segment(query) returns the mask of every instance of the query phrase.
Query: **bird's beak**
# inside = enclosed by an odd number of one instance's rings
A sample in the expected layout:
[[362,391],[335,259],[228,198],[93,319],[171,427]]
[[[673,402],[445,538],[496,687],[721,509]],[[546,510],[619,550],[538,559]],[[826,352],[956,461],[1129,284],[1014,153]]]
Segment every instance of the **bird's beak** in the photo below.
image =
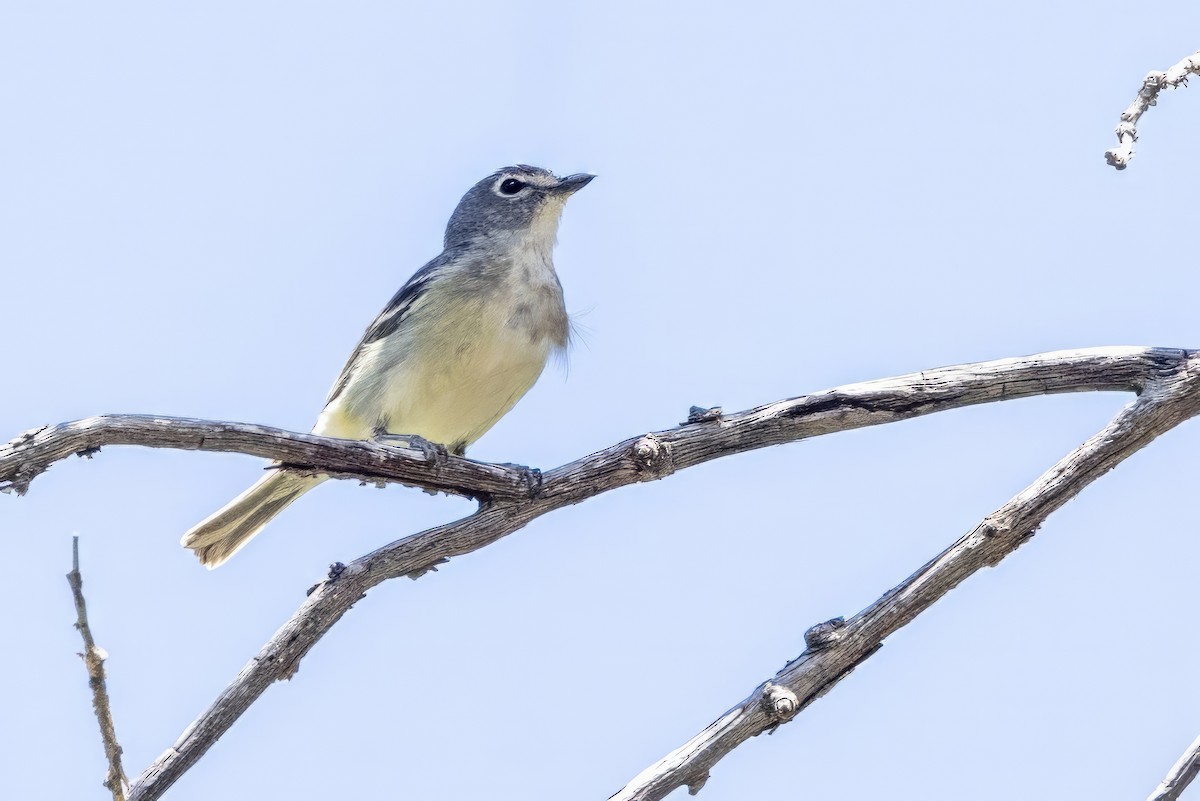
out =
[[593,180],[595,176],[591,174],[579,173],[560,178],[551,191],[557,194],[561,194],[570,195],[581,189]]

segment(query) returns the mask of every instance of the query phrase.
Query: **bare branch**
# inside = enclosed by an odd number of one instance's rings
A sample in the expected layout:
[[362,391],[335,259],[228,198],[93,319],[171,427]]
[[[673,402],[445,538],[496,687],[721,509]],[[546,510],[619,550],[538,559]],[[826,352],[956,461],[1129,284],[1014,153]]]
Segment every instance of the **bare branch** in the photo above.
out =
[[[709,415],[673,430],[652,435],[673,451],[674,468],[680,469],[728,454],[791,441],[820,434],[878,424],[963,406],[1038,395],[1085,391],[1139,391],[1145,383],[1183,358],[1182,350],[1114,347],[1055,352],[1026,357],[940,368],[906,376],[850,385],[775,403],[730,416]],[[447,455],[431,456],[419,448],[403,448],[388,443],[333,439],[260,425],[141,415],[106,415],[30,430],[0,448],[0,491],[24,494],[33,479],[55,462],[73,455],[92,456],[105,444],[245,453],[340,477],[369,481],[390,481],[482,499],[523,499],[546,492],[532,472],[509,465],[488,464]],[[593,457],[594,469],[584,473],[588,479],[620,467],[632,439]]]
[[883,645],[883,640],[916,617],[970,575],[987,566],[993,566],[1030,539],[1045,519],[1095,480],[1162,433],[1200,413],[1200,358],[1195,357],[1174,375],[1152,383],[1141,397],[1121,410],[1107,426],[1040,476],[1036,481],[986,518],[974,529],[849,621],[830,621],[808,630],[805,652],[692,739],[637,776],[610,801],[657,801],[683,785],[694,793],[717,761],[749,738],[779,726],[829,690]]
[[1147,801],[1175,801],[1192,781],[1200,771],[1200,736],[1189,745],[1189,747],[1173,766],[1164,779],[1149,796]]
[[675,471],[724,455],[830,433],[899,420],[963,406],[1051,393],[1096,390],[1136,391],[1190,368],[1192,357],[1187,351],[1155,348],[1095,348],[942,368],[894,378],[848,385],[727,416],[718,417],[629,440],[546,473],[540,489],[532,499],[487,502],[474,515],[394,542],[346,565],[334,565],[328,579],[314,587],[303,604],[217,698],[136,781],[130,801],[153,801],[193,765],[274,681],[291,677],[310,648],[375,584],[400,576],[416,577],[452,557],[474,551],[517,530],[536,517],[618,487],[663,477]]
[[105,415],[31,430],[0,447],[0,491],[24,494],[32,481],[55,462],[73,455],[91,457],[105,445],[138,445],[147,447],[240,453],[268,458],[299,467],[321,466],[320,472],[339,478],[399,483],[471,497],[527,497],[536,486],[536,476],[519,467],[483,463],[421,448],[396,444],[399,438],[370,442],[334,439],[261,425],[144,415]]
[[1156,105],[1158,95],[1164,87],[1176,88],[1187,83],[1189,75],[1200,72],[1200,50],[1171,67],[1165,72],[1150,72],[1144,80],[1143,84],[1134,100],[1121,115],[1119,124],[1116,128],[1119,145],[1105,152],[1105,157],[1108,164],[1119,170],[1125,169],[1134,154],[1133,143],[1138,139],[1136,126],[1141,116],[1151,107]]
[[85,663],[93,696],[93,708],[98,721],[105,752],[109,765],[104,785],[111,791],[114,801],[124,801],[130,786],[121,763],[122,750],[116,735],[106,685],[104,664],[107,654],[95,644],[87,617],[85,601],[82,592],[82,578],[79,568],[79,539],[76,535],[73,539],[73,567],[67,578],[73,594],[77,617],[76,628],[80,631],[84,646],[84,652],[80,654]]

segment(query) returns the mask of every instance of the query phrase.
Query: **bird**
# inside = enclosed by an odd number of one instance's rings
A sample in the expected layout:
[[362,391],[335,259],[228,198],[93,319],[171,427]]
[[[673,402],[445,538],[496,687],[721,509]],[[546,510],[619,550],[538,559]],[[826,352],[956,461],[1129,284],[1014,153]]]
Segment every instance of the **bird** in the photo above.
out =
[[[320,436],[364,440],[386,435],[410,435],[461,455],[517,403],[536,382],[551,356],[565,353],[570,337],[570,322],[552,257],[562,212],[567,199],[596,177],[582,172],[560,178],[545,168],[521,165],[502,168],[477,182],[460,200],[447,223],[442,252],[414,273],[369,326],[333,384],[312,431]],[[222,565],[248,543],[273,517],[328,476],[293,470],[275,463],[254,485],[184,534],[181,541],[209,570]]]

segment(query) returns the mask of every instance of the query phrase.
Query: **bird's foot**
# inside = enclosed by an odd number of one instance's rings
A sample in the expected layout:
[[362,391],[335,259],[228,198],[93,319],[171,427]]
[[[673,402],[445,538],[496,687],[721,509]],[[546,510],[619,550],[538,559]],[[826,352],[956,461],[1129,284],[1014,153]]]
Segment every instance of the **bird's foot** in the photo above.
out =
[[540,493],[543,482],[543,474],[541,469],[513,463],[497,463],[502,467],[508,468],[512,470],[519,471],[522,475],[522,481],[525,486],[525,495],[529,498],[536,498]]
[[404,434],[400,435],[389,433],[385,431],[376,431],[373,436],[373,440],[380,444],[407,449],[420,451],[425,462],[433,462],[445,458],[449,452],[445,446],[428,440],[420,436]]

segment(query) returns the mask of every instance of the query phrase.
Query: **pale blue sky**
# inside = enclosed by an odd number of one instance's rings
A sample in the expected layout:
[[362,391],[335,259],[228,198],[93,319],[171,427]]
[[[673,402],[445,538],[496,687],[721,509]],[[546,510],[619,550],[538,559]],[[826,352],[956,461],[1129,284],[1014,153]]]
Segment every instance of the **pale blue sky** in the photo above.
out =
[[[1176,91],[1144,119],[1137,159],[1121,174],[1103,164],[1114,124],[1148,70],[1164,68],[1199,47],[1200,9],[1177,5],[1161,19],[1119,2],[701,5],[282,3],[0,4],[0,229],[5,367],[0,440],[35,426],[106,412],[144,412],[261,422],[305,431],[360,332],[408,275],[439,250],[444,223],[461,193],[493,168],[519,161],[601,176],[567,206],[556,263],[585,340],[470,455],[549,468],[632,435],[677,424],[693,403],[738,409],[843,383],[944,365],[1069,347],[1128,344],[1197,347],[1194,206],[1200,168],[1200,97]],[[1086,394],[987,406],[730,458],[558,512],[417,582],[394,582],[372,592],[313,651],[292,683],[275,686],[173,790],[169,798],[601,799],[723,712],[800,651],[807,625],[866,606],[1101,426],[1127,398]],[[1089,489],[1003,565],[969,580],[789,726],[745,745],[715,769],[701,799],[1143,798],[1200,728],[1193,612],[1200,549],[1193,512],[1200,428],[1193,423],[1169,434]],[[177,543],[180,533],[256,479],[262,463],[246,457],[115,448],[53,467],[24,498],[0,497],[0,525],[10,569],[1,584],[6,792],[13,797],[101,799],[103,766],[65,580],[73,531],[81,536],[86,588],[130,773],[135,775],[178,736],[297,605],[328,564],[470,511],[466,501],[331,482],[303,498],[225,568],[207,573]]]

